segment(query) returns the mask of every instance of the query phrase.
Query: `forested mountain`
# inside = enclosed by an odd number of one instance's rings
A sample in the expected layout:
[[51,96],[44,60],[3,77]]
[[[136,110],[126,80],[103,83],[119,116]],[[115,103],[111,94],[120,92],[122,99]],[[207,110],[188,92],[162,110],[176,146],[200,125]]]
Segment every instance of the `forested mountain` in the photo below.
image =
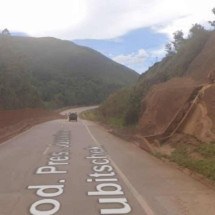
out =
[[32,107],[45,105],[52,108],[73,105],[86,105],[99,103],[105,99],[109,94],[118,89],[133,84],[138,78],[138,74],[132,70],[113,61],[99,53],[89,48],[79,46],[69,41],[64,41],[53,38],[43,38],[17,37],[2,35],[0,37],[0,108],[13,108]]

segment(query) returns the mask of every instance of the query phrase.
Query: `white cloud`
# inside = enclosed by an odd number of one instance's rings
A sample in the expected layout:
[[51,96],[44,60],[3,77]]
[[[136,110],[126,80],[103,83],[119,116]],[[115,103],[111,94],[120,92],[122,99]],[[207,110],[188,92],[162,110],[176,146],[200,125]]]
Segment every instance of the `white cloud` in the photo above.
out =
[[138,52],[129,54],[127,55],[119,55],[112,58],[113,60],[117,62],[128,66],[132,66],[136,64],[143,64],[145,60],[148,56],[147,52],[143,49],[139,49],[141,50],[138,50]]
[[80,24],[85,18],[87,14],[87,10],[86,5],[84,1],[72,0],[18,0],[20,1],[12,0],[0,0],[1,9],[0,18],[0,28],[8,28],[15,31],[22,31],[34,35],[45,35],[56,36],[48,34],[55,31],[65,31],[65,29],[71,29],[75,28],[75,26]]
[[64,39],[111,39],[119,37],[132,30],[143,27],[152,27],[157,31],[171,35],[175,31],[181,29],[187,31],[193,23],[204,23],[214,17],[210,10],[215,6],[215,0],[141,0],[18,0],[0,0],[1,9],[0,18],[0,28],[9,28],[9,30],[22,31],[34,36],[52,36]]
[[[197,1],[189,0],[183,3],[186,5],[187,9],[185,9],[182,16],[172,20],[170,22],[164,23],[160,25],[159,24],[152,27],[156,30],[156,31],[167,34],[171,38],[172,38],[172,34],[178,30],[182,30],[185,34],[186,35],[188,34],[189,30],[192,26],[192,25],[197,23],[206,26],[208,26],[208,21],[210,20],[214,20],[215,18],[212,12],[211,11],[215,6],[215,0],[207,1],[208,0],[202,1]],[[179,10],[183,10],[183,8],[179,8]]]
[[161,46],[163,47],[159,47],[158,49],[151,50],[149,51],[149,55],[150,57],[154,57],[160,59],[164,57],[166,53],[165,48],[166,47]]
[[151,66],[155,63],[161,60],[166,54],[165,47],[164,48],[163,46],[156,49],[148,50],[141,49],[136,52],[131,53],[126,55],[121,55],[115,56],[109,55],[112,59],[113,60],[119,63],[131,68],[135,70],[139,73],[143,73],[144,72]]

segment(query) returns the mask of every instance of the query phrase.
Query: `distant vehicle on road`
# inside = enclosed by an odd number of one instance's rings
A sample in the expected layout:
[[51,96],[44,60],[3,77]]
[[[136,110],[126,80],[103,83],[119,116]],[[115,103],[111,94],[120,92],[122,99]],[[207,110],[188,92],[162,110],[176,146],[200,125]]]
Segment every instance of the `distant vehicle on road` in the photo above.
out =
[[69,113],[68,115],[69,121],[73,121],[71,120],[77,121],[78,116],[77,113]]

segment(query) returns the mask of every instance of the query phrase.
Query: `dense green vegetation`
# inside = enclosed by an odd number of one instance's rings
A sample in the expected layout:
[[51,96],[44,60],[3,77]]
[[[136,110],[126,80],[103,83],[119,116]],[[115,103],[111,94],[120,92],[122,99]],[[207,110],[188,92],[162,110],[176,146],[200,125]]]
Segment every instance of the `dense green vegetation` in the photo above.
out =
[[131,89],[129,88],[126,88],[122,89],[109,96],[108,100],[106,100],[100,108],[99,111],[99,115],[101,115],[107,123],[112,125],[115,126],[123,127],[124,125],[124,119],[126,115],[125,108],[125,107],[129,105],[129,100],[130,96],[129,96]]
[[138,77],[137,73],[107,58],[94,50],[76,45],[69,41],[64,41],[52,38],[13,37],[9,35],[0,35],[0,108],[5,108],[9,109],[27,107],[32,107],[44,105],[47,107],[52,108],[75,105],[86,105],[97,104],[104,100],[109,95],[113,92],[121,88],[135,83]]
[[[170,157],[171,160],[177,163],[181,166],[188,168],[197,172],[215,181],[215,143],[205,143],[195,148],[194,150],[190,151],[188,146],[181,146],[177,147]],[[197,156],[192,156],[192,153],[198,153],[198,159]]]
[[[140,114],[145,110],[144,104],[141,102],[148,92],[151,87],[156,84],[164,82],[173,78],[174,77],[179,77],[183,76],[187,74],[187,70],[190,64],[198,55],[213,32],[205,30],[201,25],[195,24],[190,30],[190,35],[186,38],[183,37],[183,33],[179,31],[174,34],[174,41],[167,45],[167,54],[161,61],[156,63],[146,72],[141,75],[137,83],[133,88],[125,89],[123,91],[124,96],[121,96],[122,92],[121,90],[118,94],[111,95],[108,100],[104,102],[99,111],[102,115],[108,119],[114,117],[121,121],[125,126],[137,124]],[[117,103],[114,102],[118,99]],[[119,110],[121,114],[118,114]]]
[[30,74],[28,74],[23,62],[19,56],[15,56],[15,54],[11,49],[6,50],[4,46],[8,44],[6,39],[0,37],[0,41],[2,38],[5,45],[0,44],[0,101],[0,108],[12,109],[16,108],[33,107],[37,107],[42,105],[41,99],[40,99],[37,91],[34,86],[32,86],[30,79]]
[[[99,108],[83,112],[82,117],[88,120],[97,121],[104,123],[114,128],[125,128],[126,126],[125,122],[125,118],[127,114],[125,107],[129,106],[129,104],[131,97],[130,93],[132,92],[133,88],[134,87],[129,87],[127,88],[123,88],[110,95],[107,100],[105,100]],[[135,97],[132,98],[135,99]]]

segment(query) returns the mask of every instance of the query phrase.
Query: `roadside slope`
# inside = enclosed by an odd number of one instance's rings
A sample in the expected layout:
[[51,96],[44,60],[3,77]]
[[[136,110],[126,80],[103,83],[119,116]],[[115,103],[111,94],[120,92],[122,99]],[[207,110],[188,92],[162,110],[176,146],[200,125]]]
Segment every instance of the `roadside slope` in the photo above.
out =
[[[215,136],[214,130],[215,122],[215,114],[213,110],[215,106],[215,89],[213,84],[208,84],[208,73],[215,69],[215,33],[211,32],[207,41],[198,54],[193,60],[184,74],[181,78],[177,80],[173,79],[153,87],[151,89],[142,102],[142,107],[144,109],[140,118],[139,124],[144,135],[152,135],[162,133],[171,121],[176,113],[182,108],[186,101],[189,100],[190,95],[195,88],[199,86],[203,86],[199,93],[198,99],[191,112],[183,123],[183,127],[177,132],[183,132],[194,136],[204,142],[213,141]],[[190,105],[188,101],[187,105]]]
[[13,110],[0,110],[0,143],[12,137],[13,136],[18,134],[22,132],[36,124],[51,120],[62,118],[66,118],[61,115],[55,112],[42,109],[33,109],[27,108],[29,109]]

